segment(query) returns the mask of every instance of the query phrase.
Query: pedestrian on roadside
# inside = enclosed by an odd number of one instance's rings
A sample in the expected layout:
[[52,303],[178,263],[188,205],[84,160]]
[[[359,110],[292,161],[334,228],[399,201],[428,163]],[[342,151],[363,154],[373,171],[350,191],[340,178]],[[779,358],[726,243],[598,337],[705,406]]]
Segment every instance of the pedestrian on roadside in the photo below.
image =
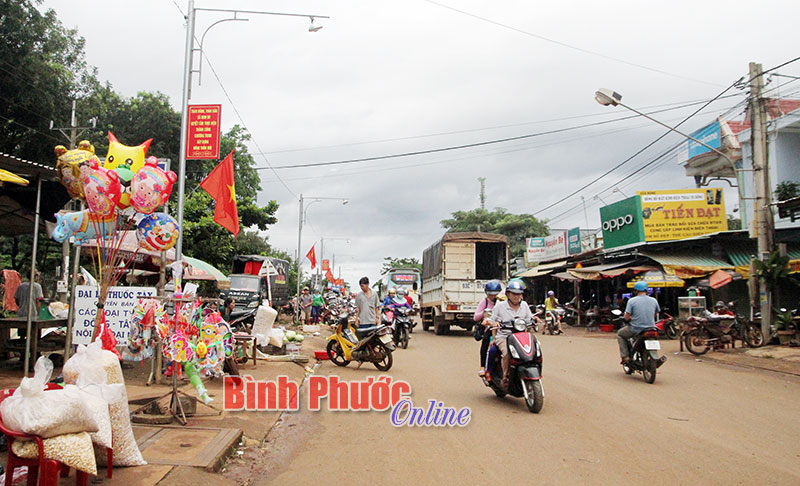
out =
[[[14,297],[18,306],[17,315],[19,317],[28,317],[28,311],[31,283],[32,282],[27,281],[20,283],[15,292]],[[33,312],[32,316],[35,320],[39,315],[41,302],[43,299],[43,293],[42,288],[38,281],[40,278],[40,273],[36,270],[34,273],[33,290]]]
[[229,297],[225,299],[221,313],[222,319],[229,323],[230,317],[234,309],[235,305],[235,300]]
[[312,296],[311,316],[311,320],[312,324],[319,324],[322,306],[326,304],[325,300],[323,297],[319,288],[315,288],[314,292]]
[[302,290],[299,300],[300,308],[302,312],[302,322],[304,325],[309,323],[311,312],[311,308],[313,299],[309,292],[309,289],[306,285]]
[[359,285],[361,289],[360,293],[356,295],[355,301],[357,309],[355,324],[359,327],[368,327],[380,324],[378,309],[380,301],[377,294],[370,289],[369,284],[369,280],[366,276],[359,279]]
[[626,365],[630,363],[630,351],[628,343],[628,339],[632,338],[646,329],[655,327],[655,323],[658,318],[660,307],[656,299],[647,295],[649,285],[643,281],[639,281],[634,285],[635,296],[628,300],[624,316],[624,320],[629,323],[624,326],[617,332],[617,336],[620,352],[621,360],[621,364]]

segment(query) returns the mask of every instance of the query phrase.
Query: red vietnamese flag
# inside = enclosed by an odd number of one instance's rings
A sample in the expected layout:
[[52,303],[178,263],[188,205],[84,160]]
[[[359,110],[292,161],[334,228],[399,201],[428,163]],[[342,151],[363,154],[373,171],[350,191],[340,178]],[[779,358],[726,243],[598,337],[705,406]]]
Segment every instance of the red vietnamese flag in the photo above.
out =
[[330,283],[334,283],[335,282],[334,277],[330,269],[331,268],[328,268],[326,274],[326,278]]
[[311,269],[313,270],[316,266],[315,245],[312,245],[312,247],[309,251],[306,256],[306,258],[308,258],[311,263]]
[[214,215],[214,221],[231,232],[235,237],[239,231],[239,219],[235,196],[235,190],[233,156],[235,149],[201,182],[200,186],[215,200],[216,204]]

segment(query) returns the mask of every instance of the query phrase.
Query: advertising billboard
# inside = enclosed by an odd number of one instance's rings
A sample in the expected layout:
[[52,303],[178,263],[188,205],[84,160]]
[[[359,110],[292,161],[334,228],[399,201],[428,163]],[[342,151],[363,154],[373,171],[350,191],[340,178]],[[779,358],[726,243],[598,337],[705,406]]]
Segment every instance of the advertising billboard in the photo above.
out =
[[581,253],[582,249],[581,236],[580,228],[576,227],[571,229],[567,231],[567,236],[568,254],[572,255]]
[[644,235],[641,222],[642,214],[639,196],[633,196],[607,206],[601,207],[600,212],[603,235],[604,247],[607,249],[644,241]]
[[727,230],[727,220],[724,203],[724,194],[722,188],[709,188],[705,189],[668,190],[660,191],[644,191],[638,192],[641,202],[641,211],[645,240],[650,241],[679,240],[716,232]]
[[189,105],[187,112],[188,116],[187,129],[186,160],[218,159],[220,151],[220,137],[221,105]]
[[[691,137],[702,142],[712,148],[719,149],[721,145],[720,127],[720,123],[717,121],[705,127],[690,134]],[[688,140],[688,159],[689,159],[710,151],[710,149],[692,140]]]
[[526,247],[527,263],[533,263],[543,261],[551,260],[567,256],[567,233],[562,231],[550,235],[546,237],[526,238]]

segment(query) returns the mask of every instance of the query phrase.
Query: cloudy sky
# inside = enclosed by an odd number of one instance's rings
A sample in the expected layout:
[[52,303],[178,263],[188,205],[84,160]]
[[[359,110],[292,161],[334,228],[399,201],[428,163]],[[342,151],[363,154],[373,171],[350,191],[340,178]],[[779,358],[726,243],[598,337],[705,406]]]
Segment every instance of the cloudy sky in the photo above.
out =
[[[279,201],[278,223],[268,231],[270,243],[293,253],[297,250],[298,198],[303,193],[308,210],[301,253],[324,236],[326,258],[334,254],[343,277],[352,283],[364,274],[376,279],[383,256],[417,257],[444,232],[439,223],[454,211],[479,207],[479,177],[486,177],[487,208],[503,207],[514,213],[534,213],[555,228],[599,227],[599,207],[641,190],[692,188],[694,180],[685,176],[673,149],[682,139],[673,133],[631,159],[666,130],[640,117],[614,121],[632,114],[621,108],[602,107],[593,100],[594,91],[603,86],[623,93],[626,105],[659,113],[652,115],[669,124],[677,124],[745,75],[752,60],[769,69],[799,56],[795,31],[783,19],[800,17],[800,1],[762,1],[748,10],[733,1],[579,1],[565,2],[442,0],[367,1],[197,0],[197,8],[255,10],[328,16],[319,32],[308,33],[309,19],[256,14],[238,15],[250,21],[220,23],[205,35],[201,86],[194,80],[191,103],[222,103],[223,131],[235,124],[245,125],[254,137],[249,147],[262,171],[261,201]],[[125,97],[141,91],[163,91],[180,108],[188,0],[45,0],[41,8],[53,8],[66,27],[76,27],[85,39],[88,62]],[[734,87],[681,126],[688,131],[698,129],[722,114],[741,119],[746,91]],[[766,87],[772,95],[800,97],[800,80],[775,76]],[[208,27],[231,14],[198,10],[196,35],[199,40]],[[563,202],[550,206],[630,158],[627,162]],[[776,71],[784,75],[800,76],[799,61]],[[348,198],[347,206],[330,199],[310,204],[313,197]],[[737,203],[735,191],[726,191],[729,213]],[[429,153],[358,162],[352,160],[415,153]],[[346,163],[288,169],[281,166],[342,162]]]

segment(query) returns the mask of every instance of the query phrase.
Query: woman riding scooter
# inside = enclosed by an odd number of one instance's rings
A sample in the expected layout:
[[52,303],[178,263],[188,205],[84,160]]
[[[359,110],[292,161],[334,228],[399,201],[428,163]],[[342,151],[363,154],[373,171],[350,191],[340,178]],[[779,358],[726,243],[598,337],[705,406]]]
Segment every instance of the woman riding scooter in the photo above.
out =
[[[533,316],[527,303],[522,299],[525,288],[524,282],[519,279],[511,279],[506,289],[507,300],[498,303],[494,306],[489,322],[491,327],[495,345],[501,354],[503,376],[502,385],[505,390],[508,386],[508,376],[511,358],[508,349],[507,338],[514,331],[503,323],[512,323],[517,319],[521,319],[529,324],[533,320]],[[487,369],[491,369],[491,349],[490,357],[486,364]]]
[[488,326],[489,319],[488,318],[497,301],[497,297],[501,290],[501,283],[495,279],[485,284],[484,289],[486,296],[480,303],[474,315],[474,319],[476,328],[476,337],[482,335],[480,339],[481,343],[480,352],[480,363],[481,367],[478,374],[482,377],[486,374],[486,365],[487,353],[491,342],[492,334],[486,331]]
[[560,305],[558,301],[555,296],[555,291],[549,290],[547,296],[545,300],[545,315],[550,314],[556,323],[557,329],[557,334],[563,334],[563,331],[561,323],[561,315],[556,311],[558,306]]

